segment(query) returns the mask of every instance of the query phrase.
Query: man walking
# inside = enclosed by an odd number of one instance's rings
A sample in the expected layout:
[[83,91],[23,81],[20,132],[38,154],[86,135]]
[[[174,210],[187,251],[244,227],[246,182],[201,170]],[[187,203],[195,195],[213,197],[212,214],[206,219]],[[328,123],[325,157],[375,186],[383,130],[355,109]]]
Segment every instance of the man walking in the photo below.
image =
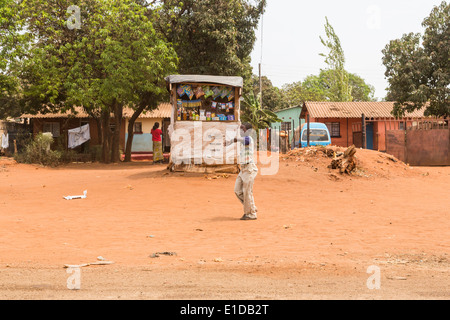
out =
[[241,169],[236,181],[234,190],[236,195],[243,205],[244,213],[240,220],[257,220],[257,209],[254,202],[253,193],[253,188],[254,180],[257,174],[258,170],[253,158],[254,142],[250,134],[252,127],[251,123],[243,123],[240,128],[242,134],[238,137],[231,141],[225,142],[225,146],[235,142],[240,142],[240,154],[239,161]]

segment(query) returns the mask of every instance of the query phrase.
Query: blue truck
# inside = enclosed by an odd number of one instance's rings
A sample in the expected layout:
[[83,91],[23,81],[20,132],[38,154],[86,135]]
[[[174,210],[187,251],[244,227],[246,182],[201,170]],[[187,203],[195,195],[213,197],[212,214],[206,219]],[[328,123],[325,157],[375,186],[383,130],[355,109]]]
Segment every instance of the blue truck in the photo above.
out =
[[[326,146],[331,144],[331,140],[329,131],[326,125],[322,123],[313,122],[309,124],[310,126],[310,146],[318,146],[316,145]],[[307,124],[305,123],[302,127],[301,131],[299,144],[302,148],[307,147]]]

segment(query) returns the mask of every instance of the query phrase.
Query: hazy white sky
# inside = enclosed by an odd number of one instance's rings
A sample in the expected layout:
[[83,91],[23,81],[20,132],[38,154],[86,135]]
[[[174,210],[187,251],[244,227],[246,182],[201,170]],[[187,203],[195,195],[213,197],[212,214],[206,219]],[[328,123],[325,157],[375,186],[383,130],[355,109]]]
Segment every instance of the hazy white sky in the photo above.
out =
[[381,99],[385,97],[388,84],[384,76],[385,68],[382,62],[382,49],[392,40],[401,38],[404,33],[417,32],[423,33],[422,21],[430,14],[433,7],[439,5],[443,0],[317,0],[313,1],[297,0],[269,0],[257,34],[258,39],[252,54],[252,63],[254,74],[258,75],[258,65],[261,61],[263,76],[267,76],[275,86],[280,88],[285,84],[301,81],[310,74],[319,74],[321,68],[325,68],[324,58],[318,54],[328,52],[320,41],[319,36],[325,37],[325,16],[329,21],[339,38],[346,57],[346,70],[359,75],[368,83],[375,87],[375,97]]

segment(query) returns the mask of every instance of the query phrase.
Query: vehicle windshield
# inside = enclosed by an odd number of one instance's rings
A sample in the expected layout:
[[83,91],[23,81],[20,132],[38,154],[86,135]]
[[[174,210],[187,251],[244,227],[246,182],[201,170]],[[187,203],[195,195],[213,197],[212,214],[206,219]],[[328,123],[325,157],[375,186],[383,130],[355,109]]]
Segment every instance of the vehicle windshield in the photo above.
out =
[[[313,142],[317,142],[328,141],[329,139],[329,137],[327,131],[323,129],[310,129],[310,141]],[[302,141],[307,141],[307,130],[304,130],[303,133],[302,137]]]

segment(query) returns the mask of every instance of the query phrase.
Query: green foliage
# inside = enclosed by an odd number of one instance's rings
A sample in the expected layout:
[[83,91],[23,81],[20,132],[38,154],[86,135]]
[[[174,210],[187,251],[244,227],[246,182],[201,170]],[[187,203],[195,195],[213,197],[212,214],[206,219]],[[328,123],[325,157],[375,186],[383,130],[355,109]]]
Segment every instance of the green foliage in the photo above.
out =
[[101,161],[102,157],[102,150],[100,145],[90,145],[89,148],[88,152],[90,155],[91,159],[93,162],[97,162]]
[[[284,93],[282,90],[272,85],[272,82],[265,76],[261,76],[262,87],[262,98],[263,108],[273,111],[282,109],[290,107]],[[253,74],[252,79],[251,91],[255,97],[259,93],[259,77]]]
[[15,52],[20,51],[22,38],[22,35],[15,35],[17,27],[16,21],[14,19],[15,10],[13,6],[13,0],[0,0],[0,120],[9,117],[14,117],[20,115],[20,111],[18,101],[18,79],[13,75],[11,64],[11,58]]
[[[283,86],[283,90],[289,105],[301,105],[306,101],[335,101],[335,95],[330,84],[331,80],[334,76],[334,70],[321,70],[320,75],[309,75],[301,82],[297,82]],[[374,99],[373,95],[375,90],[373,86],[365,83],[364,79],[357,75],[349,73],[344,70],[349,83],[352,89],[352,101],[373,101]]]
[[251,123],[256,130],[260,129],[264,129],[270,127],[271,123],[278,122],[282,122],[275,113],[270,110],[261,108],[260,99],[259,95],[255,96],[253,92],[248,93],[250,94],[245,95],[241,110],[241,121]]
[[38,133],[35,137],[25,148],[23,152],[14,155],[15,161],[22,163],[35,164],[39,164],[45,166],[51,166],[53,167],[59,165],[62,157],[62,152],[58,151],[51,150],[50,147],[53,142],[52,136],[46,135],[42,133]]
[[[109,122],[109,116],[113,111],[120,125],[123,106],[135,107],[148,97],[158,100],[167,95],[164,77],[176,70],[178,61],[172,45],[160,37],[153,27],[146,8],[143,4],[132,0],[105,0],[101,1],[79,0],[62,0],[57,2],[40,0],[8,1],[8,6],[12,22],[0,26],[0,31],[11,36],[0,44],[5,44],[7,59],[11,65],[8,69],[18,81],[19,94],[22,110],[31,113],[65,111],[75,106],[83,106],[90,115],[105,115]],[[119,139],[110,140],[111,134],[108,123],[102,123],[105,162],[112,149],[118,150]],[[73,5],[79,6],[81,15],[80,28],[70,29],[67,23],[72,13],[66,10]],[[152,107],[156,107],[159,101],[152,101],[147,104]],[[11,45],[21,39],[19,49]]]
[[[140,102],[139,92],[149,91],[160,93],[165,91],[163,80],[165,75],[175,70],[177,61],[175,53],[169,44],[158,37],[151,22],[146,15],[146,9],[132,0],[77,1],[67,0],[60,1],[57,6],[52,2],[37,0],[22,1],[18,15],[22,22],[22,29],[28,33],[33,40],[20,66],[20,75],[27,105],[36,112],[41,110],[43,105],[65,110],[73,105],[82,105],[88,109],[109,109],[114,102],[124,105],[132,105]],[[69,29],[66,24],[70,16],[66,9],[71,5],[80,5],[81,29]]]
[[383,63],[386,68],[385,75],[389,83],[387,100],[395,101],[394,115],[400,116],[407,112],[423,108],[428,103],[425,115],[450,116],[450,5],[444,1],[438,6],[434,7],[432,11],[422,24],[425,29],[424,35],[411,33],[403,35],[401,39],[392,40],[383,50]]
[[333,27],[330,24],[327,18],[326,19],[325,29],[327,38],[325,41],[321,36],[320,39],[322,43],[329,51],[328,55],[323,54],[319,54],[325,58],[325,62],[327,63],[329,72],[327,77],[323,79],[329,89],[330,101],[353,101],[352,93],[352,89],[349,83],[349,78],[348,74],[345,70],[345,56],[339,38],[336,34]]
[[182,74],[207,74],[229,76],[242,76],[248,81],[251,77],[250,55],[256,40],[255,29],[257,28],[259,19],[265,8],[266,0],[249,1],[245,0],[186,0],[182,2],[175,0],[166,0],[164,1],[154,1],[152,13],[156,16],[155,27],[169,42],[173,43],[178,56],[180,60],[178,72]]
[[284,98],[289,106],[301,105],[306,101],[370,101],[374,100],[374,87],[366,83],[360,76],[350,73],[345,70],[345,57],[340,40],[326,17],[325,31],[326,39],[320,37],[321,42],[328,50],[327,54],[319,54],[324,57],[328,68],[320,71],[319,75],[309,75],[302,81],[284,85],[283,88]]
[[352,96],[353,100],[351,101],[373,101],[376,99],[374,98],[375,88],[371,85],[366,83],[365,80],[356,74],[350,73],[348,73],[349,83],[349,84],[352,89]]

